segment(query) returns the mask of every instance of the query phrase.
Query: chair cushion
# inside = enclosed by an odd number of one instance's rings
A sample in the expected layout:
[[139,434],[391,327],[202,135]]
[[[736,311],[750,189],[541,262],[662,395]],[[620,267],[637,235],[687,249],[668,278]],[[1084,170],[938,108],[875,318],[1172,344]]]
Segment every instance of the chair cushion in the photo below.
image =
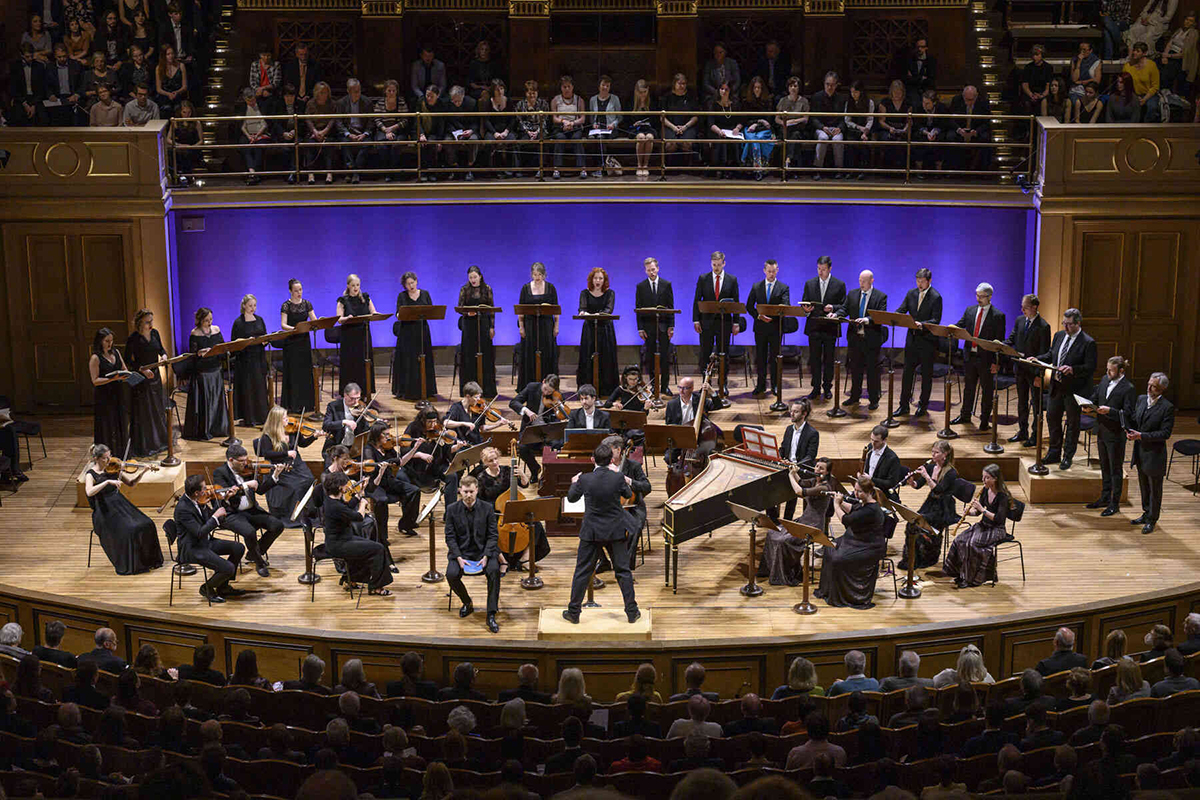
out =
[[11,426],[16,433],[35,436],[40,434],[41,430],[41,426],[39,422],[24,420],[14,420]]
[[1200,455],[1200,440],[1196,439],[1182,439],[1173,443],[1172,447],[1174,451],[1186,456],[1193,456]]

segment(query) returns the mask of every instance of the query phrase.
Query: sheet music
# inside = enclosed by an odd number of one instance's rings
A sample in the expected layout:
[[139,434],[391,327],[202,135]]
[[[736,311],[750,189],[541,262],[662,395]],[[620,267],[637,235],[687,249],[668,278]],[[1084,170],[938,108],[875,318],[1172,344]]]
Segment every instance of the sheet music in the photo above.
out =
[[583,516],[585,512],[585,498],[581,497],[578,501],[572,502],[565,497],[562,500],[562,512],[564,516]]

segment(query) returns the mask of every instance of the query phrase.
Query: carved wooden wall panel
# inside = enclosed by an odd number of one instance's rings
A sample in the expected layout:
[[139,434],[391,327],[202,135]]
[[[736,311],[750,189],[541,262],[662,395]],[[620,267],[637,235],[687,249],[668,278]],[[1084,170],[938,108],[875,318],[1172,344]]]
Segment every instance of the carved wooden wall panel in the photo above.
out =
[[[1082,235],[1082,244],[1079,261],[1080,275],[1079,307],[1086,315],[1085,322],[1089,324],[1097,322],[1115,322],[1120,319],[1125,302],[1123,282],[1117,279],[1122,275],[1126,237],[1125,233],[1110,231],[1085,231]],[[1052,326],[1056,327],[1056,320],[1051,320]]]
[[120,644],[121,636],[118,632],[119,644],[119,652],[124,649],[126,661],[132,661],[142,646],[148,644],[156,648],[163,666],[173,666],[192,663],[195,647],[209,642],[209,636],[202,630],[181,629],[151,624],[132,624],[126,627],[124,644]]
[[270,641],[262,639],[233,637],[226,636],[224,640],[224,668],[227,674],[233,673],[238,654],[243,650],[250,649],[256,653],[259,673],[264,676],[269,676],[274,680],[284,680],[299,679],[301,675],[300,669],[305,656],[312,652],[312,644]]
[[[490,44],[492,60],[501,65],[507,64],[508,56],[505,47],[507,37],[504,21],[481,19],[469,15],[461,16],[452,16],[441,14],[422,14],[413,24],[409,38],[413,43],[410,57],[405,58],[404,63],[406,79],[408,67],[418,54],[417,48],[426,43],[434,44],[436,58],[445,63],[448,77],[451,83],[465,81],[478,41],[485,40]],[[513,88],[514,81],[523,82],[526,78],[518,76],[506,76],[506,84],[509,88],[509,96],[520,97],[519,93]]]
[[357,27],[354,19],[329,19],[317,16],[277,19],[275,26],[276,52],[280,61],[285,61],[293,57],[297,41],[307,43],[311,57],[315,58],[322,66],[325,79],[337,94],[344,93],[345,80],[349,77],[357,77]]
[[892,76],[897,55],[913,45],[916,39],[930,35],[928,20],[921,18],[890,17],[872,15],[854,18],[850,60],[850,76],[854,79],[880,80]]

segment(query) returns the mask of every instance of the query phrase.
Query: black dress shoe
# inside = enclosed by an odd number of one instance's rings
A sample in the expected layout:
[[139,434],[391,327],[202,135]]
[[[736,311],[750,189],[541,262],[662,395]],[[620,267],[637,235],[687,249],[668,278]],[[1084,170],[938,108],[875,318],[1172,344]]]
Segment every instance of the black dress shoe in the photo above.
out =
[[1027,448],[1031,448],[1036,446],[1036,440],[1032,438],[1028,438],[1021,443],[1023,447]]
[[759,397],[763,396],[767,394],[766,388],[763,386],[756,386],[752,396]]
[[562,617],[573,624],[579,624],[580,620],[579,614],[573,613],[569,610],[563,610]]
[[822,392],[818,389],[814,388],[811,392],[806,395],[807,398],[812,399],[820,399],[822,396]]
[[1043,463],[1053,463],[1061,460],[1061,451],[1056,451],[1052,450],[1045,453],[1043,459]]
[[846,400],[842,401],[841,405],[849,407],[859,405],[861,398],[847,398]]
[[1062,472],[1070,469],[1072,465],[1072,458],[1068,457],[1064,457],[1059,464],[1059,468]]
[[488,614],[486,620],[486,626],[489,631],[494,634],[499,632],[499,627],[494,614]]
[[598,574],[610,571],[612,568],[611,563],[607,559],[603,559],[596,565],[595,573]]
[[215,592],[211,593],[201,586],[199,593],[201,596],[206,598],[213,603],[224,603],[225,599]]
[[257,574],[261,577],[266,578],[270,577],[270,573],[268,568],[265,564],[257,567],[256,570]]
[[1106,508],[1101,512],[1100,516],[1105,517],[1111,516],[1116,514],[1119,510],[1118,506],[1113,505]]
[[824,399],[829,400],[830,398],[831,400],[833,395],[831,390],[825,390],[823,394]]
[[1142,525],[1149,521],[1145,513],[1144,513],[1128,522],[1132,525]]
[[1155,522],[1153,521],[1148,522],[1142,527],[1141,532],[1143,534],[1148,534],[1153,532],[1155,528]]
[[1109,506],[1109,499],[1106,497],[1102,497],[1087,504],[1086,503],[1086,508],[1091,509],[1103,508]]
[[870,402],[868,406],[868,410],[873,411],[878,409],[879,405],[879,401],[873,401],[875,402]]
[[11,473],[12,479],[16,481],[21,483],[29,481],[29,477],[19,469],[14,468]]
[[636,610],[632,612],[627,612],[627,619],[630,624],[634,623],[641,618],[641,614],[640,610]]
[[913,416],[918,417],[926,416],[930,413],[925,405],[918,405]]
[[220,594],[225,597],[237,597],[242,596],[248,593],[246,590],[236,588],[227,585],[220,590]]
[[987,422],[981,422],[978,428],[978,431],[983,432],[990,430],[990,424]]
[[469,603],[465,603],[460,609],[459,614],[460,618],[465,618],[473,613],[473,604]]
[[950,424],[953,425],[969,424],[971,420],[970,421],[970,417],[966,417],[961,414],[951,419]]
[[1019,432],[1008,438],[1006,442],[1012,443],[1021,442],[1025,441],[1028,437],[1027,433],[1020,430]]
[[909,406],[902,404],[896,408],[893,412],[893,416],[908,416],[910,412]]

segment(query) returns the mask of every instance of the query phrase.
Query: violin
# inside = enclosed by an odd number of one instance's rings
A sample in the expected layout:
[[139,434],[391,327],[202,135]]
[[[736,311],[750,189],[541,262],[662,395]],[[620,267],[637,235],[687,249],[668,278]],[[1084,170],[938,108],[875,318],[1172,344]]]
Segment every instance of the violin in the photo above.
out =
[[285,434],[292,435],[298,434],[303,437],[314,437],[318,434],[319,430],[315,423],[305,421],[299,414],[288,415],[285,425]]
[[239,468],[238,473],[242,478],[264,478],[270,475],[275,469],[275,465],[270,462],[264,461],[255,460],[247,462]]
[[135,474],[140,471],[144,470],[157,471],[160,465],[153,463],[143,463],[130,460],[126,461],[118,458],[114,456],[110,456],[108,461],[104,468],[104,474],[110,476],[116,476],[123,472],[130,474]]
[[341,489],[341,498],[345,503],[350,503],[356,499],[361,498],[365,496],[366,483],[361,480],[355,481],[351,480]]
[[380,463],[373,460],[364,460],[360,461],[351,461],[344,470],[347,475],[356,476],[374,476],[381,468],[385,468],[390,465]]
[[241,490],[241,486],[233,486],[225,488],[215,485],[209,483],[205,483],[195,501],[201,505],[205,505],[215,501],[224,502],[234,496]]
[[548,412],[553,412],[555,421],[565,421],[570,417],[571,409],[564,403],[561,391],[555,390],[549,394],[543,392],[543,398],[542,402],[543,408],[542,416],[545,417]]
[[515,429],[514,423],[504,417],[492,407],[496,399],[486,403],[481,396],[466,409],[475,418],[477,426],[481,421],[492,423],[503,422],[511,429]]

